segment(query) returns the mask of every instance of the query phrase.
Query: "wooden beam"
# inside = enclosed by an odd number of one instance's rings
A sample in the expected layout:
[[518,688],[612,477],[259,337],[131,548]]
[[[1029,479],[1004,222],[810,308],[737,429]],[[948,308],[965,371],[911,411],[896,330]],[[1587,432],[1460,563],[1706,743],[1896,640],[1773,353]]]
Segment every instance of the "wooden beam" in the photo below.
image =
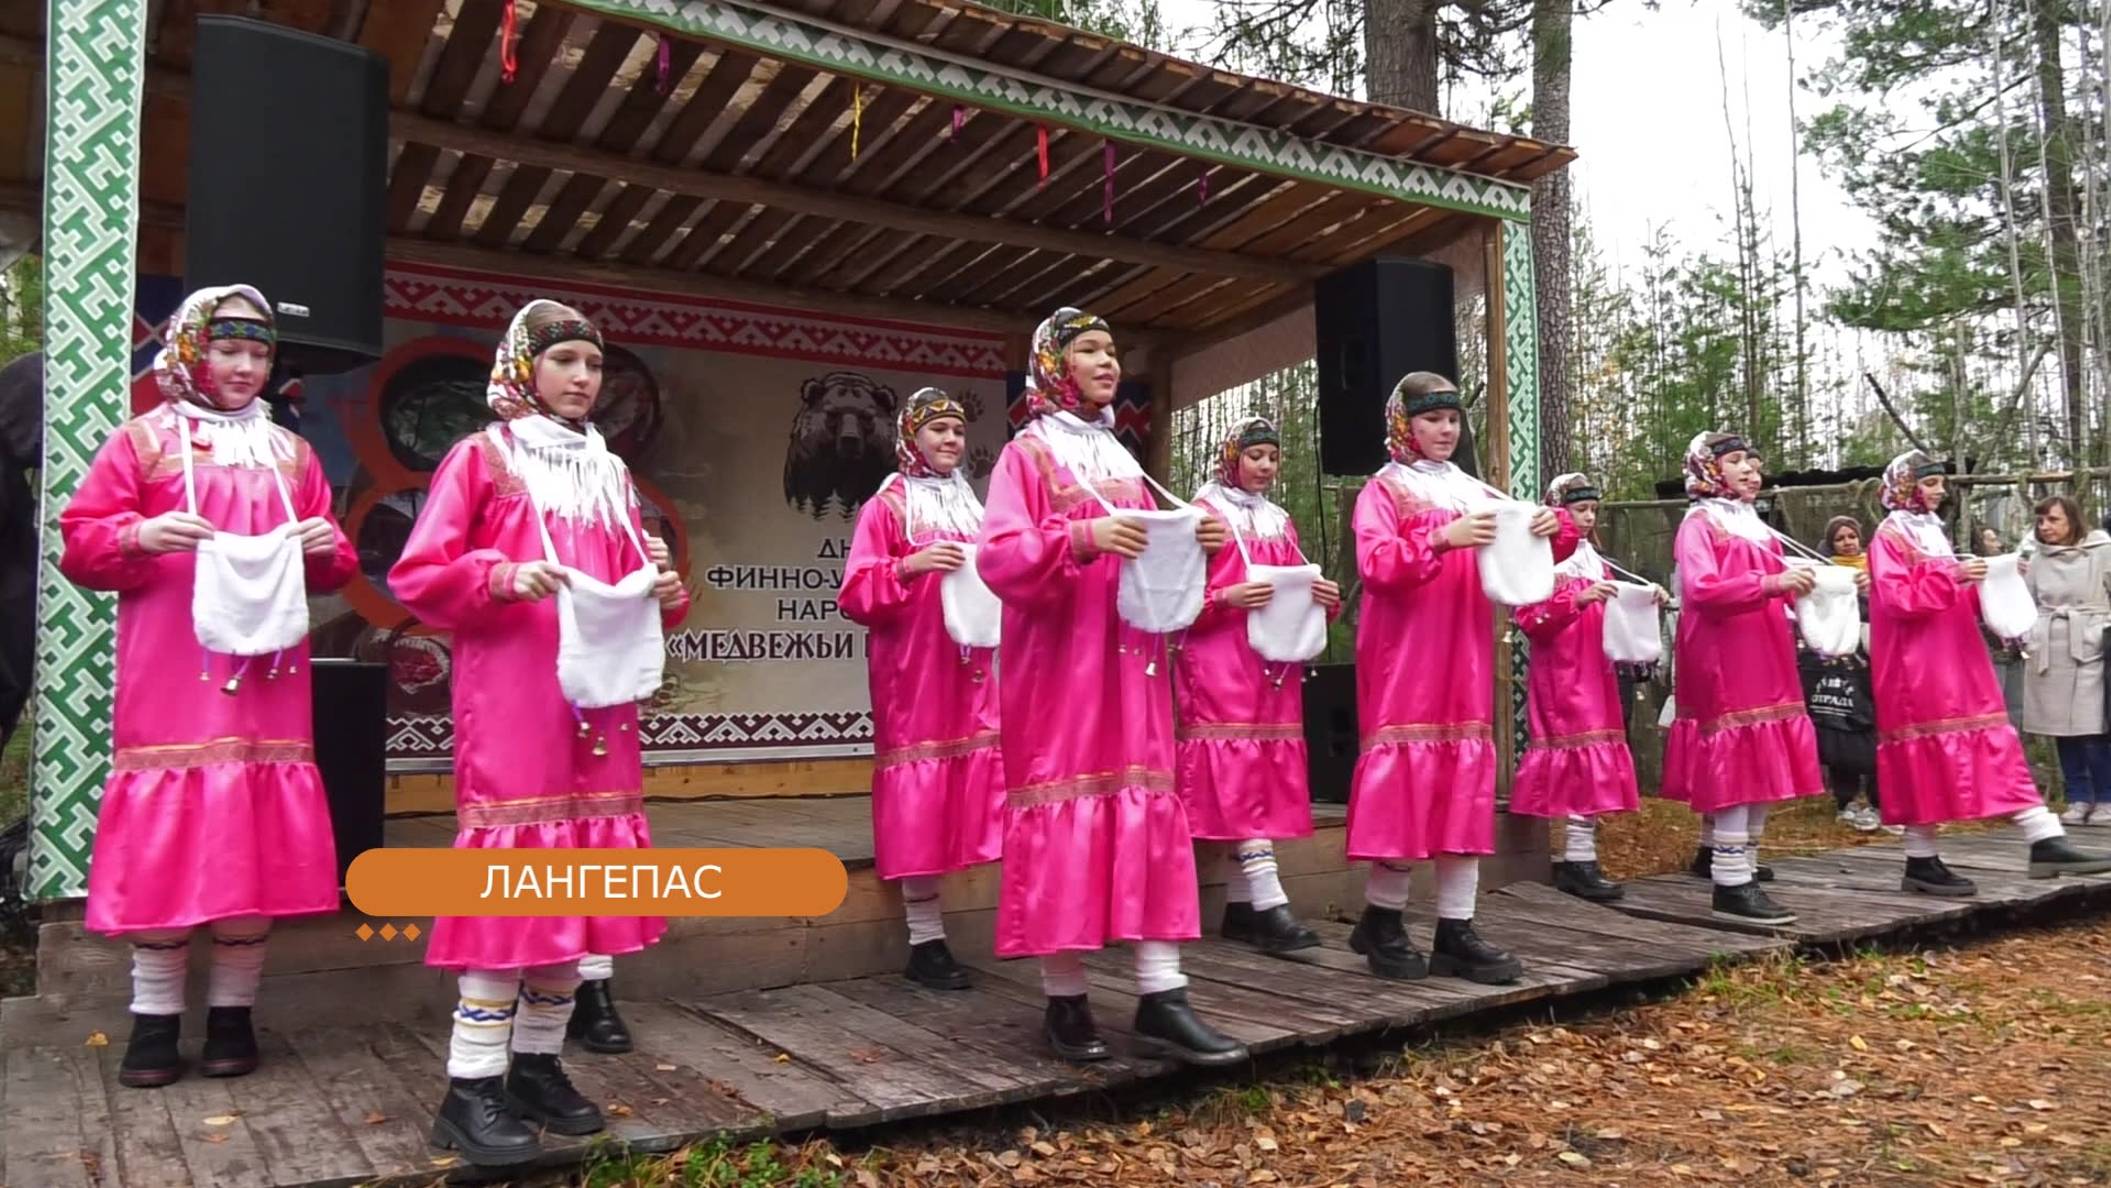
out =
[[577,146],[497,133],[398,110],[391,115],[391,135],[406,141],[564,171],[616,177],[688,197],[788,209],[807,214],[884,226],[916,233],[1018,245],[1177,269],[1187,272],[1289,283],[1313,279],[1319,274],[1312,266],[1069,230],[940,213],[869,197],[850,197],[754,177],[712,173],[623,157]]

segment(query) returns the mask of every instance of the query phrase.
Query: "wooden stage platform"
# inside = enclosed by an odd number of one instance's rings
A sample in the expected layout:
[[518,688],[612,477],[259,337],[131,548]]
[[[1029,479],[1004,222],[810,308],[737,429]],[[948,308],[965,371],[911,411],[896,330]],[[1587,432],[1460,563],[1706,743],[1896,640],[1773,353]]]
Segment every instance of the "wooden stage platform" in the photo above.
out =
[[[854,1129],[891,1121],[1072,1096],[1171,1075],[1168,1065],[1127,1055],[1126,1026],[1134,1006],[1125,951],[1092,958],[1093,1002],[1118,1058],[1083,1070],[1042,1055],[1038,974],[1032,963],[976,960],[978,983],[965,993],[925,992],[891,973],[725,992],[667,992],[625,1004],[639,1050],[622,1058],[575,1053],[566,1062],[580,1088],[610,1109],[610,1137],[640,1150],[668,1150],[699,1139]],[[1304,1049],[1497,1009],[1698,973],[1713,964],[1798,948],[2000,926],[2028,911],[2089,912],[2111,905],[2111,878],[2028,880],[2016,835],[1999,833],[1952,838],[1945,857],[1982,886],[1978,899],[1946,900],[1898,894],[1899,850],[1889,845],[1776,861],[1775,896],[1802,914],[1798,924],[1764,934],[1726,927],[1708,915],[1706,884],[1679,874],[1639,880],[1619,911],[1583,904],[1535,883],[1516,883],[1483,897],[1479,919],[1485,934],[1520,953],[1529,972],[1518,985],[1486,988],[1447,978],[1397,984],[1375,980],[1346,948],[1347,924],[1323,920],[1324,947],[1276,959],[1213,939],[1187,946],[1184,960],[1198,1007],[1261,1054]],[[160,1091],[122,1090],[115,1081],[123,1032],[101,1047],[60,1025],[8,1038],[0,1097],[1,1182],[14,1188],[243,1188],[432,1182],[449,1164],[425,1139],[443,1084],[444,1022],[431,1017],[355,1022],[281,1017],[265,1029],[266,1064],[255,1076],[217,1082],[192,1077]],[[577,1163],[586,1145],[552,1138],[547,1164]],[[1414,921],[1425,944],[1430,921]]]

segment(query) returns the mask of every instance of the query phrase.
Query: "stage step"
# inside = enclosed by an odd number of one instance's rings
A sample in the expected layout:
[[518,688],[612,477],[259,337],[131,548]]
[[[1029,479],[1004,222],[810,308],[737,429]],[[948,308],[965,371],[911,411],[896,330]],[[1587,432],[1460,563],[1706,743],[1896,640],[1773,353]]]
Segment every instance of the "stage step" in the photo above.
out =
[[[813,919],[675,919],[660,944],[617,963],[617,994],[626,998],[732,993],[888,973],[906,963],[907,944],[898,892],[873,873],[869,797],[653,802],[648,806],[656,843],[665,846],[819,846],[839,855],[851,872],[846,900],[833,914]],[[348,1023],[444,1013],[456,999],[452,977],[423,965],[423,941],[358,939],[359,925],[417,925],[422,937],[431,920],[370,919],[348,908],[332,916],[284,922],[274,931],[258,1017]],[[7,1001],[0,1017],[0,1047],[48,1041],[48,1026],[75,1032],[126,1027],[130,953],[125,946],[87,932],[74,905],[55,905],[40,928],[37,996]],[[1306,918],[1337,917],[1359,905],[1363,872],[1343,858],[1344,809],[1320,804],[1313,836],[1278,844],[1279,867],[1294,908]],[[964,961],[990,958],[999,869],[994,863],[943,882],[949,942]],[[1544,827],[1533,821],[1504,817],[1498,832],[1498,857],[1483,870],[1484,891],[1518,880],[1544,881],[1547,869]],[[453,840],[451,815],[391,818],[387,842],[397,846],[446,846]],[[1225,868],[1223,848],[1205,844],[1199,857],[1205,929],[1221,917]],[[196,939],[190,1000],[202,1018],[208,942]]]

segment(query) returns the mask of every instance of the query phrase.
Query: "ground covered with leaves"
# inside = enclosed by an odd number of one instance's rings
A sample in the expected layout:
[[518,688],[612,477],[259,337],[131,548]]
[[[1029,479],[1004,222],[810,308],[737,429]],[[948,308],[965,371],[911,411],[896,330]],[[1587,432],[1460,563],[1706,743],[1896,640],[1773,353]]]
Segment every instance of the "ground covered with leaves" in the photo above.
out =
[[1170,1183],[1368,1188],[1412,1183],[2111,1184],[2111,916],[2102,915],[1954,948],[1863,954],[1829,962],[1782,959],[1718,971],[1657,1001],[1565,1019],[1520,1021],[1484,1034],[1408,1044],[1366,1076],[1313,1066],[1282,1071],[1267,1080],[1124,1110],[1102,1102],[1093,1115],[962,1126],[860,1150],[829,1145],[692,1152],[668,1161],[606,1162],[588,1178],[597,1188],[798,1183],[879,1186],[1066,1184],[1127,1188]]

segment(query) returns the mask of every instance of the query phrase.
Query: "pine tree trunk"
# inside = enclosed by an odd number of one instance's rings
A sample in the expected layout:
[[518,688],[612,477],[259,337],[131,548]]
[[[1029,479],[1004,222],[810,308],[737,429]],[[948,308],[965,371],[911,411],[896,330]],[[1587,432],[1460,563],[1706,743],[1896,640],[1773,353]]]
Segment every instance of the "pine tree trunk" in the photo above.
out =
[[2071,459],[2078,466],[2088,461],[2082,429],[2086,423],[2080,336],[2083,315],[2079,297],[2079,271],[2071,158],[2061,58],[2061,28],[2057,0],[2031,0],[2030,6],[2046,173],[2046,208],[2053,251],[2053,282],[2057,296],[2059,347]]
[[[1570,186],[1567,170],[1558,170],[1535,182],[1532,215],[1537,314],[1542,480],[1573,469],[1574,444],[1570,411],[1571,378],[1569,361],[1572,338],[1571,217]],[[1566,143],[1570,135],[1570,109],[1572,0],[1534,0],[1532,28],[1533,56],[1532,131],[1535,138],[1550,143]]]
[[1436,14],[1442,0],[1365,0],[1366,85],[1370,101],[1441,116],[1438,94]]

